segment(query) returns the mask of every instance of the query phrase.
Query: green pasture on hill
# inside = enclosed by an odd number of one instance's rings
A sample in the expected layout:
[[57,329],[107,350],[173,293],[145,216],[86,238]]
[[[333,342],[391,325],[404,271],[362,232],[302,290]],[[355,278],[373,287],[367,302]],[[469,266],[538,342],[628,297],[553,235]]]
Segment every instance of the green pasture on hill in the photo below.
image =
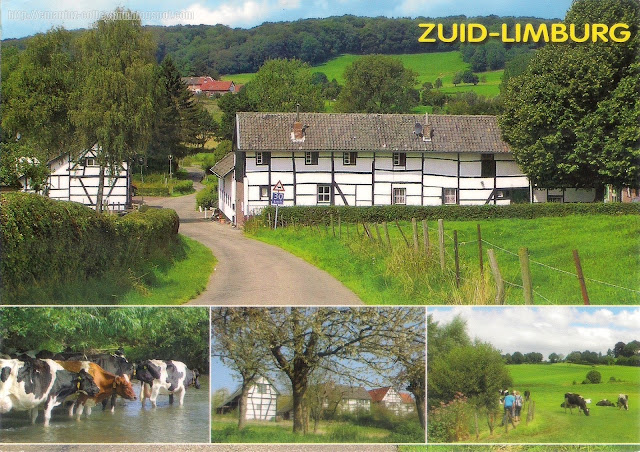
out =
[[[488,97],[496,97],[499,93],[499,86],[503,71],[501,70],[478,73],[481,81],[478,85],[460,84],[456,87],[452,82],[454,74],[459,71],[463,71],[471,67],[468,63],[463,62],[462,55],[459,51],[447,52],[428,53],[418,54],[406,54],[390,55],[401,60],[405,67],[418,73],[417,79],[419,83],[415,88],[420,88],[424,82],[434,83],[437,78],[441,78],[443,84],[442,91],[449,94],[472,91]],[[344,85],[345,81],[343,76],[345,69],[362,55],[345,54],[331,60],[326,63],[312,67],[313,71],[324,72],[329,80],[336,79],[340,85]],[[253,78],[254,73],[223,75],[222,80],[232,80],[236,83],[244,84]]]
[[[518,390],[522,393],[526,390],[531,391],[531,399],[535,404],[533,420],[527,424],[526,419],[527,405],[523,409],[520,422],[514,430],[510,425],[508,434],[503,427],[497,427],[491,437],[485,422],[480,422],[480,438],[476,441],[474,425],[470,426],[471,436],[467,442],[551,443],[640,443],[640,368],[621,366],[596,366],[560,363],[556,364],[525,364],[508,366],[514,383],[513,389]],[[586,416],[573,408],[573,414],[561,407],[566,392],[577,393],[592,400],[590,406],[590,415]],[[620,393],[629,395],[629,411],[612,407],[596,406],[597,401],[607,399],[615,403]],[[581,384],[588,372],[594,369],[602,374],[602,384]],[[609,383],[611,377],[622,381]]]
[[[638,250],[640,231],[640,215],[574,215],[569,216],[531,219],[498,219],[478,221],[445,221],[446,271],[440,271],[437,221],[428,221],[432,252],[430,257],[408,250],[395,224],[389,222],[393,253],[362,236],[362,225],[357,226],[361,236],[357,238],[355,225],[342,224],[342,238],[334,237],[329,227],[287,227],[274,230],[263,227],[256,229],[247,228],[247,233],[257,239],[279,246],[330,273],[352,290],[367,304],[494,304],[495,286],[489,267],[486,250],[493,247],[506,287],[505,304],[524,304],[521,270],[517,252],[522,247],[528,248],[535,304],[583,304],[572,251],[578,249],[589,295],[592,304],[639,304],[640,257]],[[455,289],[453,235],[454,230],[458,231],[461,278],[461,289]],[[477,223],[481,226],[483,242],[484,274],[484,290],[480,285],[477,233]],[[411,246],[413,241],[410,222],[399,222]],[[421,248],[423,241],[421,225],[419,225],[419,241]],[[373,237],[377,234],[371,225]]]

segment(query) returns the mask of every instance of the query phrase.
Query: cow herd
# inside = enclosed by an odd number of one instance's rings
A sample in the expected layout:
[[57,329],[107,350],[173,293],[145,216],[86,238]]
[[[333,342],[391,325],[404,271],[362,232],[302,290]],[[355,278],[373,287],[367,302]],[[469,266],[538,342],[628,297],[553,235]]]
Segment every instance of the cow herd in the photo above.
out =
[[[590,413],[590,409],[586,406],[591,403],[591,399],[586,399],[578,394],[572,393],[565,393],[564,401],[560,406],[565,408],[565,414],[568,407],[571,414],[573,408],[578,408],[578,414],[581,410],[588,417]],[[601,400],[595,404],[598,406],[616,406],[620,409],[628,410],[628,394],[619,394],[617,403],[616,404],[606,399]]]
[[200,389],[198,369],[190,370],[183,362],[172,360],[145,360],[132,364],[121,354],[104,354],[88,355],[73,353],[54,354],[50,352],[40,352],[34,357],[25,354],[9,356],[5,355],[0,356],[0,414],[12,411],[28,411],[32,423],[36,422],[39,408],[44,408],[44,426],[49,425],[52,409],[66,401],[69,407],[69,415],[80,417],[86,409],[86,416],[90,415],[92,406],[102,403],[104,410],[109,403],[112,412],[115,408],[116,398],[119,396],[127,400],[137,400],[132,384],[133,379],[139,380],[141,386],[140,396],[143,407],[147,398],[151,401],[151,406],[156,407],[158,394],[169,394],[169,404],[174,402],[174,394],[178,399],[178,404],[183,405],[186,389],[192,385]]

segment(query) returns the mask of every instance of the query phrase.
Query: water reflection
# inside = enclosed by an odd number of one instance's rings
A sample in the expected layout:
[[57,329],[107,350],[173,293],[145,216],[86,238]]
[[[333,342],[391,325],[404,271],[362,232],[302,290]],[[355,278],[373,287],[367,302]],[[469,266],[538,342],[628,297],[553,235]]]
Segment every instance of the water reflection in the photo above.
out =
[[49,427],[43,426],[43,413],[41,409],[35,425],[30,424],[27,412],[11,412],[0,416],[0,441],[5,442],[35,443],[39,442],[66,443],[88,442],[93,443],[133,443],[146,442],[169,443],[175,442],[180,443],[209,442],[209,378],[204,375],[200,377],[201,389],[188,388],[185,397],[184,404],[181,408],[176,402],[170,406],[167,395],[159,395],[156,409],[152,408],[148,399],[145,408],[141,407],[139,395],[140,385],[134,380],[134,387],[138,400],[129,402],[118,397],[118,404],[113,415],[109,410],[103,411],[101,406],[94,407],[89,418],[84,414],[79,421],[68,416],[67,410],[59,406],[54,409]]

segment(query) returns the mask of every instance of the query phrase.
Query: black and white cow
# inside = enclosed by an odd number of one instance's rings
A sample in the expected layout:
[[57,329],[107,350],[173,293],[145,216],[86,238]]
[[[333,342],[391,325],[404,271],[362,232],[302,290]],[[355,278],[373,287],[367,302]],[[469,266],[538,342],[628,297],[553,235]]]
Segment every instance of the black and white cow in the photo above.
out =
[[145,399],[149,398],[153,407],[156,407],[156,401],[159,394],[169,394],[169,403],[173,403],[173,396],[177,394],[180,406],[183,404],[186,388],[193,385],[198,389],[200,388],[199,377],[199,373],[197,369],[191,370],[183,363],[179,361],[165,360],[146,360],[136,364],[135,369],[135,376],[142,384],[141,393],[140,395],[142,406],[145,406]]
[[626,410],[628,410],[628,395],[626,394],[619,394],[618,398],[617,405],[619,409],[623,408]]
[[67,371],[53,360],[27,359],[11,359],[7,360],[0,360],[0,413],[6,413],[12,410],[29,412],[33,424],[38,416],[38,407],[44,403],[44,425],[48,426],[53,407],[61,404],[65,398],[79,392],[93,396],[99,393],[99,388],[92,378],[85,370],[77,373]]
[[529,390],[525,390],[524,393],[524,397],[525,401],[529,401],[530,400],[530,396],[531,394]]
[[617,406],[614,403],[606,399],[604,399],[599,401],[595,404],[598,406],[610,406],[612,407]]
[[578,394],[572,393],[565,393],[565,400],[563,404],[566,414],[566,409],[569,408],[572,415],[572,409],[577,407],[578,411],[582,410],[586,416],[589,416],[589,408],[587,408],[587,404],[584,398]]

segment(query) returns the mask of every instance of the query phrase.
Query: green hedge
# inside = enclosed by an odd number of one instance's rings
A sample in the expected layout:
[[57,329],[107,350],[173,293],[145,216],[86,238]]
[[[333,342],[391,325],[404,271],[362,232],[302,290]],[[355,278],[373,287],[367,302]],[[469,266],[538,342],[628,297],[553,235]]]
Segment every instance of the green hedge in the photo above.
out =
[[[332,213],[336,220],[339,215],[342,221],[351,222],[376,222],[400,220],[409,220],[413,218],[431,220],[443,219],[448,220],[481,220],[505,218],[530,219],[544,217],[555,217],[573,215],[591,215],[600,214],[609,215],[640,214],[640,203],[538,203],[534,204],[514,204],[502,206],[491,205],[471,206],[401,206],[397,205],[387,206],[358,207],[342,206],[305,206],[281,207],[278,212],[279,218],[288,223],[294,222],[311,224],[324,223],[328,222]],[[275,207],[268,207],[263,210],[261,217],[266,218],[270,215],[273,219]]]
[[76,203],[57,201],[38,195],[22,193],[11,193],[0,196],[0,241],[2,256],[0,264],[0,274],[2,278],[2,304],[19,301],[23,290],[32,286],[69,283],[95,276],[114,270],[126,272],[129,267],[140,260],[150,258],[158,253],[163,253],[178,240],[179,218],[174,210],[151,209],[143,213],[137,212],[120,217],[108,214],[98,215],[91,209]]

